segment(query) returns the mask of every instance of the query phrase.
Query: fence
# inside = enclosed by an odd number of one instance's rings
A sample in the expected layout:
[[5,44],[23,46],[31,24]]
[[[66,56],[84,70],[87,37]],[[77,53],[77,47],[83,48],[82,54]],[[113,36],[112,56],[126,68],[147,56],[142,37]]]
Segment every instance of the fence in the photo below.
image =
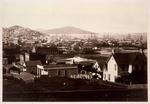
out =
[[127,88],[132,89],[147,89],[147,84],[130,84],[132,85],[128,85]]
[[72,75],[69,77],[76,79],[92,79],[93,78],[92,74],[78,74],[76,75]]

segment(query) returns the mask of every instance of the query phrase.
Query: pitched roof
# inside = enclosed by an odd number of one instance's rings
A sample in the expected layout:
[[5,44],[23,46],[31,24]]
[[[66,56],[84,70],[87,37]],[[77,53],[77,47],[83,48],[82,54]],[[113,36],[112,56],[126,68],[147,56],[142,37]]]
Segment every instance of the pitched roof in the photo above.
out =
[[103,69],[103,67],[106,63],[109,57],[107,56],[93,55],[88,55],[90,56],[85,56],[85,58],[97,61],[101,69]]
[[129,53],[116,53],[113,55],[118,65],[126,65],[133,64],[133,63],[135,60],[137,56],[141,61],[147,62],[144,60],[146,60],[144,56],[144,54],[142,54],[139,52],[133,52]]
[[38,61],[27,61],[26,60],[25,65],[28,67],[39,65],[42,65],[41,61],[37,60]]
[[103,67],[107,61],[109,57],[101,57],[98,59],[99,58],[96,59],[101,69],[103,69]]

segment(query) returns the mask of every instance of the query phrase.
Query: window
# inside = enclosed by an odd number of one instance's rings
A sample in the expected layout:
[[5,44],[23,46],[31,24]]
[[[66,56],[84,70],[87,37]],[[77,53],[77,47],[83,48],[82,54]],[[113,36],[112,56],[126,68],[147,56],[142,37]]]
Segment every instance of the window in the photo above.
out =
[[104,79],[106,79],[106,74],[104,74]]
[[57,73],[59,76],[61,74],[60,70],[58,70]]
[[65,75],[67,75],[67,71],[65,69]]
[[110,77],[111,77],[109,73],[108,75],[108,79],[110,82]]

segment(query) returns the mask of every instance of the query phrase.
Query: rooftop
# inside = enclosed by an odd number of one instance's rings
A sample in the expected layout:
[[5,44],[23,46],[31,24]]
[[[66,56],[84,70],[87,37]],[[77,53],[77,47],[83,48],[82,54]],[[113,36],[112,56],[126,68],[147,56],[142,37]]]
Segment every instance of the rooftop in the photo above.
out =
[[28,66],[32,67],[30,66],[42,65],[41,61],[37,60],[38,61],[27,61],[25,62],[26,66],[27,66],[30,67]]
[[129,53],[116,53],[113,55],[116,61],[119,65],[127,65],[132,64],[135,60],[137,56],[140,60],[140,61],[145,63],[146,62],[146,58],[144,54],[142,54],[139,52],[133,52]]
[[58,70],[56,69],[67,69],[74,68],[78,68],[78,66],[77,65],[63,64],[52,64],[50,65],[44,65],[44,69],[52,70],[54,69]]

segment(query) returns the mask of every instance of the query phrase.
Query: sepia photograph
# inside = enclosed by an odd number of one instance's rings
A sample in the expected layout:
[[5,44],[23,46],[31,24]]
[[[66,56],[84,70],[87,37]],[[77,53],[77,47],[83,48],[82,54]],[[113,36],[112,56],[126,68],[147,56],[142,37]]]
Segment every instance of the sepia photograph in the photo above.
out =
[[149,54],[148,47],[149,8],[149,4],[148,0],[133,1],[117,0],[119,1],[109,0],[106,1],[102,0],[85,0],[81,1],[77,0],[34,0],[21,1],[17,0],[2,0],[1,5],[1,53],[2,57],[1,62],[1,86],[2,90],[1,95],[2,103],[14,102],[95,102],[139,102],[148,103],[148,58]]

